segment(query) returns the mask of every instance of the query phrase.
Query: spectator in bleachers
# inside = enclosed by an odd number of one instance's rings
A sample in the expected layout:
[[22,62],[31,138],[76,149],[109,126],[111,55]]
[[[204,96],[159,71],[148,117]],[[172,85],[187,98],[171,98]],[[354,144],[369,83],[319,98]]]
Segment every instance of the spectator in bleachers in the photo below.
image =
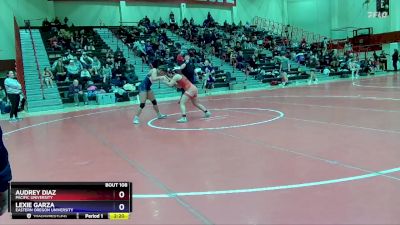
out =
[[323,48],[323,55],[325,55],[328,49],[328,41],[327,37],[324,37],[322,44]]
[[258,68],[257,62],[258,64],[258,58],[256,53],[254,53],[251,57],[247,66],[246,71],[246,75],[248,75],[253,72],[257,70]]
[[169,48],[167,48],[165,52],[164,61],[167,64],[173,66],[174,64],[174,57],[172,56]]
[[375,70],[375,66],[373,58],[372,57],[368,59],[367,59],[362,62],[360,70],[368,75],[374,74]]
[[158,46],[157,55],[161,57],[165,57],[165,55],[167,47],[163,42],[163,41],[160,40],[158,44]]
[[81,43],[80,38],[71,38],[70,43],[70,47],[69,47],[72,51],[76,52],[82,49],[82,47]]
[[51,26],[51,24],[48,20],[46,17],[42,23],[42,27],[43,27],[45,31],[48,31]]
[[312,82],[314,82],[314,84],[318,84],[318,80],[315,73],[315,69],[311,69],[310,72],[308,81],[308,85],[311,85]]
[[244,49],[246,50],[255,49],[255,47],[253,43],[251,41],[247,40],[244,44]]
[[103,67],[102,70],[101,75],[102,73],[101,77],[103,78],[103,83],[108,84],[110,83],[112,75],[112,67],[111,69],[110,64],[106,63]]
[[94,43],[88,43],[84,46],[84,50],[87,52],[91,52],[95,50],[95,48],[93,44]]
[[320,66],[318,59],[317,60],[316,56],[312,56],[311,55],[310,60],[308,64],[309,67],[314,68],[319,68]]
[[338,57],[339,56],[333,55],[331,60],[330,65],[332,68],[336,68],[339,67],[340,63]]
[[287,73],[290,71],[290,62],[288,58],[284,55],[282,55],[280,59],[280,72],[282,79],[282,83],[284,86],[287,85],[288,81]]
[[349,40],[348,38],[347,41],[345,43],[344,50],[345,48],[345,53],[349,54],[353,52],[352,45],[350,41]]
[[155,20],[154,20],[150,23],[149,28],[149,32],[155,32],[158,26]]
[[110,49],[109,49],[106,54],[106,62],[111,65],[114,64],[114,55],[112,50]]
[[117,49],[115,53],[114,54],[114,62],[117,62],[121,64],[125,64],[126,63],[126,59],[123,54],[122,50],[118,47],[117,48]]
[[54,49],[52,50],[61,50],[62,52],[63,48],[57,37],[58,36],[53,36],[53,37],[49,39],[51,47]]
[[57,27],[59,27],[57,28],[61,27],[61,23],[57,16],[54,18],[53,24]]
[[114,74],[113,75],[111,79],[111,85],[117,87],[123,87],[124,83],[125,85],[127,81],[126,77],[124,77],[120,71],[119,71]]
[[287,72],[281,72],[281,86],[287,86],[289,84],[289,80],[288,77]]
[[69,61],[74,59],[74,57],[71,53],[70,50],[67,50],[67,52],[65,52],[62,58],[62,62],[64,63],[69,62]]
[[350,58],[348,65],[350,72],[351,70],[351,75],[352,79],[357,79],[359,78],[359,74],[360,66],[357,62],[355,58],[351,59]]
[[138,78],[135,73],[135,69],[133,65],[132,64],[128,64],[126,65],[127,69],[125,71],[124,77],[125,76],[127,80],[127,83],[133,84],[138,81]]
[[146,51],[145,42],[142,40],[141,42],[137,41],[134,44],[134,48],[138,50],[139,53],[143,63],[147,63],[148,61],[148,57]]
[[69,21],[68,17],[65,17],[64,20],[64,24],[67,28],[68,27],[68,23]]
[[165,30],[162,30],[160,35],[159,36],[159,41],[164,42],[162,43],[166,44],[168,40],[168,38],[167,34]]
[[215,22],[213,18],[214,17],[212,17],[210,12],[209,11],[206,19],[205,19],[203,23],[203,27],[209,28],[210,27],[215,27]]
[[146,26],[149,26],[150,24],[150,20],[147,15],[146,15],[144,19],[144,22]]
[[206,93],[211,89],[214,87],[215,77],[215,70],[211,63],[210,63],[209,59],[205,59],[204,63],[201,63],[202,67],[197,69],[199,69],[200,70],[196,73],[198,78],[200,77],[202,80],[204,90],[205,88],[205,93]]
[[285,36],[287,39],[291,38],[292,35],[291,34],[289,31],[290,29],[290,25],[289,24],[285,26],[285,31],[284,29],[285,35]]
[[81,62],[78,58],[77,56],[74,56],[73,60],[78,68],[80,72],[82,69],[83,71],[83,66]]
[[93,74],[97,75],[97,73],[98,75],[101,68],[101,64],[100,60],[96,57],[98,56],[94,56],[93,58],[92,69]]
[[87,97],[90,98],[92,97],[96,97],[98,90],[97,92],[97,88],[93,81],[88,81],[87,84]]
[[250,31],[251,26],[249,22],[248,21],[245,23],[245,27],[244,25],[245,30]]
[[267,35],[266,37],[265,35],[263,43],[263,47],[267,49],[267,50],[270,49],[271,46],[270,41]]
[[80,62],[82,65],[84,69],[88,69],[91,70],[93,65],[93,59],[87,55],[88,54],[84,52],[80,58]]
[[169,16],[169,23],[170,29],[172,29],[174,31],[178,29],[178,26],[175,19],[174,12],[173,14],[172,10]]
[[42,77],[43,81],[41,82],[45,83],[46,87],[53,87],[53,81],[54,77],[52,72],[51,71],[48,67],[45,67],[43,73],[42,72]]
[[203,68],[202,66],[202,71],[205,71],[203,72],[207,74],[211,73],[215,73],[215,72],[214,68],[210,62],[210,60],[209,59],[205,59],[204,64]]
[[67,77],[69,80],[73,80],[79,78],[80,76],[80,72],[81,70],[79,66],[75,61],[76,60],[70,60],[68,65],[66,67],[67,73]]
[[85,68],[81,71],[80,76],[80,80],[84,82],[86,82],[90,80],[91,79],[91,75],[88,69],[86,68]]
[[239,51],[238,55],[237,55],[235,63],[235,67],[240,70],[244,69],[245,67],[245,60],[243,55],[243,51]]
[[158,24],[161,28],[166,28],[167,26],[167,24],[160,16]]
[[204,84],[205,90],[205,94],[211,94],[211,91],[214,87],[214,83],[215,85],[216,78],[214,73],[206,73],[205,76],[205,86]]
[[82,85],[80,85],[78,80],[75,79],[71,85],[70,84],[68,95],[69,97],[74,99],[75,105],[76,106],[78,106],[80,101],[79,100],[80,97],[82,97],[85,105],[89,104],[88,103],[88,100],[87,93],[83,92],[83,90]]
[[236,44],[236,46],[234,48],[235,52],[239,53],[237,52],[241,51],[242,51],[242,49],[241,42],[237,41]]
[[185,17],[182,21],[182,24],[183,28],[188,28],[189,26],[189,22]]
[[306,61],[305,57],[304,52],[299,52],[301,53],[298,53],[295,57],[296,62],[302,65],[305,65]]
[[55,61],[52,67],[52,69],[54,72],[56,76],[56,80],[59,81],[65,81],[67,77],[67,73],[65,67],[64,67],[62,58],[59,58],[59,59]]
[[190,19],[190,25],[191,27],[195,26],[195,23],[193,17]]

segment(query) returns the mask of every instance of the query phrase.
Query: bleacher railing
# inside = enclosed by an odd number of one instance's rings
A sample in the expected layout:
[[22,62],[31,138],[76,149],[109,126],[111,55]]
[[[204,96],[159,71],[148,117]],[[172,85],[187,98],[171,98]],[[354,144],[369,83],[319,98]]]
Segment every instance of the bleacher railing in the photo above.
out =
[[14,18],[14,23],[15,43],[15,48],[16,54],[15,67],[17,80],[18,80],[22,87],[22,91],[26,99],[26,89],[24,75],[24,71],[22,55],[21,43],[19,27],[15,17]]
[[33,38],[32,31],[30,27],[28,27],[28,28],[30,35],[33,48],[35,60],[37,70],[38,74],[38,78],[40,82],[40,86],[42,97],[42,99],[45,99],[44,91],[44,87],[43,83],[42,74],[41,72],[39,63],[37,53],[36,46]]
[[285,24],[273,21],[269,19],[256,16],[256,17],[253,18],[252,24],[257,27],[273,33],[273,34],[282,36],[287,38],[292,41],[299,42],[304,38],[309,43],[323,42],[324,36],[321,35],[313,32],[307,31],[301,28],[293,26],[287,26],[287,24]]
[[370,45],[365,45],[353,46],[353,51],[359,61],[363,57],[364,60],[366,60],[373,55],[370,54],[375,51],[382,50],[382,44],[374,44]]

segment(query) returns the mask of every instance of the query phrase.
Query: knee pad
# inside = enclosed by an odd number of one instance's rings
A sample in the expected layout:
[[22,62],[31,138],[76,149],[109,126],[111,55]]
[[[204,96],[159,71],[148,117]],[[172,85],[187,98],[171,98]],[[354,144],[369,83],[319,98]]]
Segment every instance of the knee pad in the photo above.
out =
[[157,105],[157,101],[154,99],[155,100],[151,101],[153,105]]
[[140,103],[140,107],[142,110],[145,106],[145,103]]

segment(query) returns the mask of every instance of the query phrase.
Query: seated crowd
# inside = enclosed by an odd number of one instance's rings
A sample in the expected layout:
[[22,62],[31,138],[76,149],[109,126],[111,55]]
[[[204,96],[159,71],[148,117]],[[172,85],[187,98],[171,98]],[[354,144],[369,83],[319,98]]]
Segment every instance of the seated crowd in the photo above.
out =
[[[358,74],[352,76],[357,78],[359,71],[368,74],[372,74],[379,68],[385,70],[387,62],[385,53],[382,51],[379,57],[374,52],[374,56],[364,60],[359,60],[358,55],[353,52],[351,44],[347,41],[344,47],[344,54],[340,55],[336,49],[329,49],[329,43],[326,37],[322,42],[309,44],[304,36],[300,42],[293,41],[293,33],[289,31],[290,25],[286,26],[284,32],[278,34],[260,29],[247,23],[244,26],[241,21],[238,25],[231,25],[226,22],[221,26],[216,23],[206,23],[213,20],[210,14],[202,26],[197,26],[184,20],[182,26],[178,31],[185,39],[195,43],[212,53],[231,63],[236,68],[244,72],[249,75],[254,75],[258,78],[269,78],[266,80],[276,84],[276,78],[282,79],[282,83],[286,84],[285,80],[288,80],[287,74],[292,74],[291,79],[298,79],[306,77],[316,80],[315,72],[320,71],[327,75],[352,74]],[[280,69],[288,60],[311,68],[308,74],[302,72],[298,73],[297,68],[290,64],[288,73],[283,73]]]
[[[173,22],[173,12],[170,15],[170,24],[166,24],[161,18],[158,22],[154,21],[150,22],[150,20],[146,17],[140,21],[138,27],[121,27],[117,29],[113,29],[113,32],[130,48],[136,51],[136,54],[141,57],[143,63],[148,63],[155,60],[159,60],[163,64],[171,68],[183,66],[186,56],[189,60],[189,67],[193,67],[193,75],[188,76],[194,76],[194,83],[202,83],[207,93],[207,89],[211,89],[216,85],[227,86],[230,79],[230,75],[223,72],[216,67],[212,66],[210,60],[207,59],[205,52],[201,50],[199,51],[195,48],[191,46],[186,46],[179,43],[175,43],[167,37],[166,29],[176,30],[179,28],[177,24]],[[194,24],[193,18],[190,23]]]
[[[179,34],[189,41],[195,43],[207,52],[217,56],[229,63],[235,68],[251,76],[264,82],[270,82],[283,81],[282,83],[287,84],[284,80],[284,74],[281,74],[279,70],[282,62],[289,62],[283,59],[284,54],[279,53],[274,55],[269,55],[269,50],[277,44],[275,39],[265,31],[259,30],[249,24],[250,23],[235,25],[236,24],[229,25],[226,21],[223,26],[219,26],[209,13],[207,19],[203,22],[203,26],[198,26],[184,21],[181,28],[178,30]],[[295,79],[299,79],[303,77],[299,77],[297,72]],[[267,42],[269,37],[273,41]]]
[[91,29],[80,29],[73,27],[64,26],[61,28],[58,26],[49,27],[44,27],[41,35],[49,41],[45,44],[51,61],[51,68],[44,68],[42,74],[42,78],[44,85],[52,87],[55,80],[61,93],[65,91],[63,98],[65,101],[74,100],[75,104],[79,105],[79,98],[76,97],[76,90],[75,86],[81,86],[80,94],[85,103],[88,104],[87,97],[93,98],[100,93],[115,92],[118,100],[128,100],[127,94],[135,89],[134,85],[138,82],[138,78],[135,73],[134,65],[128,64],[125,57],[120,49],[114,52],[106,46],[98,35]]
[[[264,82],[287,85],[289,80],[308,79],[317,83],[316,72],[321,72],[326,75],[345,74],[352,74],[356,79],[361,71],[372,75],[377,68],[386,69],[386,54],[382,51],[379,57],[375,52],[372,58],[359,61],[357,55],[352,50],[352,46],[347,42],[344,47],[344,54],[339,54],[336,49],[329,50],[329,43],[326,38],[320,43],[308,43],[304,36],[299,42],[294,41],[289,25],[279,34],[261,29],[248,23],[229,24],[225,21],[223,25],[219,25],[209,13],[201,26],[196,25],[193,18],[189,20],[184,18],[180,27],[177,22],[172,11],[169,16],[169,22],[165,22],[161,17],[158,21],[151,21],[147,16],[141,20],[137,26],[121,26],[112,30],[121,40],[141,58],[144,65],[157,59],[170,68],[179,67],[188,63],[193,70],[193,82],[201,82],[206,90],[213,88],[215,83],[228,83],[232,79],[229,73],[224,72],[212,65],[206,54],[212,54],[228,62],[235,68],[242,71],[247,75]],[[89,88],[106,92],[124,89],[127,84],[135,84],[139,80],[135,74],[134,65],[129,65],[120,49],[113,53],[91,29],[78,29],[68,25],[67,17],[62,25],[57,18],[52,24],[45,20],[43,31],[47,34],[48,40],[47,45],[50,52],[55,51],[61,52],[60,57],[54,61],[51,68],[45,68],[42,77],[46,86],[53,86],[53,78],[59,83],[67,81],[74,81],[69,89],[68,98],[76,100],[76,86],[82,85],[83,94],[90,93]],[[198,45],[200,50],[196,50],[193,46],[187,46],[175,43],[167,37],[167,28],[178,34],[192,43]],[[306,72],[299,69],[300,64],[309,67],[310,71]]]

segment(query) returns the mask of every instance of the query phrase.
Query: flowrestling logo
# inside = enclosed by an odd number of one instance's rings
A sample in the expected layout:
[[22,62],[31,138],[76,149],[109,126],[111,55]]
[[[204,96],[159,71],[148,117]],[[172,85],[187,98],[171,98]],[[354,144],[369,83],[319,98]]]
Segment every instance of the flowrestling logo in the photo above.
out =
[[379,19],[387,18],[389,16],[388,12],[376,12],[378,11],[373,12],[369,11],[371,12],[368,12],[368,18],[381,18]]

